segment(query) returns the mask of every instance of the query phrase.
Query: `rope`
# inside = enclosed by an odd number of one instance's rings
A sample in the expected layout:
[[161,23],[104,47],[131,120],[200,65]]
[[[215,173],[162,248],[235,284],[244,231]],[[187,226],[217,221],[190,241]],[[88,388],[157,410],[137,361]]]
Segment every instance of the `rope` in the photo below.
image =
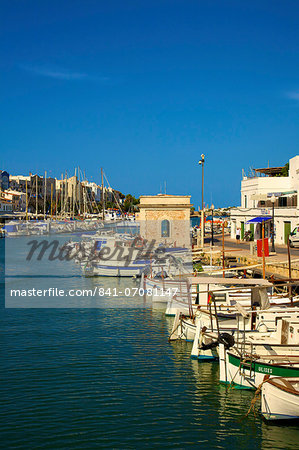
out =
[[168,339],[169,343],[171,339],[171,338],[173,335],[177,330],[181,324],[181,322],[182,318],[180,316],[177,327],[172,331]]
[[234,387],[233,383],[235,378],[238,372],[239,374],[240,372],[241,366],[243,362],[244,361],[240,359],[240,363],[238,368],[228,387],[228,390],[234,389]]
[[244,417],[245,418],[250,414],[251,410],[253,411],[255,418],[256,416],[256,412],[255,405],[257,401],[260,396],[262,387],[264,383],[268,382],[270,379],[271,378],[266,378],[268,379],[263,380],[263,382],[259,385],[251,402],[250,407],[248,411]]
[[[246,363],[246,359],[248,359],[252,362],[260,357],[257,355],[247,355],[245,354],[242,358],[242,360],[240,356],[240,363],[236,372],[229,385],[228,389],[234,389],[233,382],[235,378],[238,373],[241,374],[241,368],[242,364]],[[248,356],[250,357],[245,357]]]

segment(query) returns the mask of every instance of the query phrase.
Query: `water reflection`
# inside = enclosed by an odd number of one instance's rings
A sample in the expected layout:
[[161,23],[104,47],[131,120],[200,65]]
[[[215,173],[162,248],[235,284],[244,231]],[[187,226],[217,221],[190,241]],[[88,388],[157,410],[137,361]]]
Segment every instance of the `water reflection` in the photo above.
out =
[[[87,278],[82,275],[81,267],[74,260],[66,261],[56,260],[52,261],[44,256],[40,262],[34,258],[30,261],[25,260],[28,252],[28,244],[33,237],[23,237],[16,239],[6,239],[6,261],[5,268],[6,306],[16,308],[73,308],[142,308],[151,306],[151,301],[139,292],[140,282],[132,278],[102,277],[93,277]],[[27,294],[23,296],[10,295],[12,289],[21,291],[30,290],[53,291],[41,296]],[[55,237],[61,246],[69,239],[69,235]],[[58,290],[62,290],[64,295],[58,295]],[[42,241],[44,236],[35,238]]]
[[[184,341],[168,342],[174,318],[165,316],[163,311],[151,307],[151,302],[142,297],[110,296],[106,295],[99,299],[102,308],[92,310],[95,300],[88,298],[77,299],[79,309],[18,310],[8,309],[1,311],[2,347],[0,397],[3,405],[0,411],[1,428],[0,435],[3,448],[152,448],[182,448],[201,447],[207,449],[253,448],[274,449],[298,448],[299,439],[297,426],[265,424],[259,415],[245,418],[254,394],[247,391],[229,390],[219,384],[219,367],[217,363],[202,363],[190,358],[192,344]],[[68,278],[60,277],[59,286],[100,287],[107,289],[115,287],[120,291],[137,285],[133,279],[86,278],[77,276],[77,266],[69,264]],[[32,283],[24,276],[19,279],[7,278],[8,283],[22,282],[25,287]]]
[[293,421],[282,423],[284,422],[271,423],[263,421],[261,426],[262,436],[261,446],[262,450],[269,450],[274,448],[279,449],[288,449],[293,450],[299,448],[299,421],[291,422]]

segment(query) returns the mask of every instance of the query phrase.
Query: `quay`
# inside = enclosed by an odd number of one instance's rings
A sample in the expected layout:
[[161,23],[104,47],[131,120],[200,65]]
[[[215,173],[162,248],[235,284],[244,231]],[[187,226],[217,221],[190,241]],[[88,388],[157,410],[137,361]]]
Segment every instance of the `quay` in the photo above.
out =
[[[252,254],[250,250],[250,242],[238,242],[226,234],[224,239],[225,259],[225,268],[240,267],[244,268],[247,266],[252,273],[257,276],[262,276],[262,272],[263,258]],[[291,262],[291,267],[289,272],[289,265],[287,249],[287,245],[276,245],[276,253],[270,253],[268,257],[265,257],[265,268],[266,278],[272,277],[275,279],[279,278],[284,279],[290,278],[295,280],[299,278],[299,249],[295,248],[290,248]],[[212,248],[210,244],[210,237],[205,238],[205,244],[204,248],[194,246],[193,251],[193,260],[198,261],[200,260],[207,264],[215,264],[222,265],[222,244],[221,237],[214,239],[215,244]]]

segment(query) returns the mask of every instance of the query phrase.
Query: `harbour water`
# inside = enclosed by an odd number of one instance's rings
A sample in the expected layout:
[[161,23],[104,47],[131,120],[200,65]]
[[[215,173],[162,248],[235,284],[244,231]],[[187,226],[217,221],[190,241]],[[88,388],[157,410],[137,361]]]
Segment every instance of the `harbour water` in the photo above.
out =
[[[100,300],[102,307],[93,307],[88,299],[81,298],[76,308],[4,308],[4,238],[0,242],[1,267],[1,351],[0,417],[1,421],[0,448],[60,449],[69,448],[190,448],[195,445],[207,449],[255,448],[268,449],[299,449],[299,428],[295,425],[269,425],[261,420],[260,415],[245,417],[253,397],[253,392],[229,389],[219,385],[217,363],[200,363],[190,359],[191,344],[184,342],[167,343],[172,320],[140,298],[131,299],[124,296],[114,299],[103,296]],[[78,268],[70,265],[67,274],[61,274],[59,285],[64,287],[103,283],[103,279],[82,279],[77,273]],[[32,287],[32,278],[22,276],[23,289]],[[132,280],[121,280],[122,287],[134,285]],[[109,282],[112,288],[118,281],[110,278]]]

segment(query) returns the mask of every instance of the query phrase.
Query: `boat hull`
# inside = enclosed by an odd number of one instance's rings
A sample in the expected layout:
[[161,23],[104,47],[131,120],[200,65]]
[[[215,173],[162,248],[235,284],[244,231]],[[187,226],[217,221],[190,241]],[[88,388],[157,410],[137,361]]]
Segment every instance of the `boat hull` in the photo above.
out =
[[258,360],[251,362],[241,360],[240,356],[234,354],[230,351],[225,351],[224,346],[220,344],[219,348],[220,370],[220,383],[234,385],[234,387],[242,389],[255,389],[260,386],[264,379],[265,375],[269,375],[272,377],[299,377],[299,366],[297,365],[272,364],[263,360]]
[[98,265],[94,267],[93,267],[91,271],[89,273],[89,269],[85,269],[84,274],[86,277],[91,276],[97,276],[118,277],[127,277],[140,276],[142,271],[144,268],[144,266],[137,266],[133,267],[131,266],[127,267],[121,266],[104,266]]
[[[294,380],[294,379],[283,378],[275,380],[270,379],[262,385],[261,404],[261,413],[266,420],[280,420],[299,419],[299,393],[298,388],[299,384],[299,378]],[[288,390],[288,384],[292,388]],[[294,389],[294,383],[297,388],[297,389]]]

